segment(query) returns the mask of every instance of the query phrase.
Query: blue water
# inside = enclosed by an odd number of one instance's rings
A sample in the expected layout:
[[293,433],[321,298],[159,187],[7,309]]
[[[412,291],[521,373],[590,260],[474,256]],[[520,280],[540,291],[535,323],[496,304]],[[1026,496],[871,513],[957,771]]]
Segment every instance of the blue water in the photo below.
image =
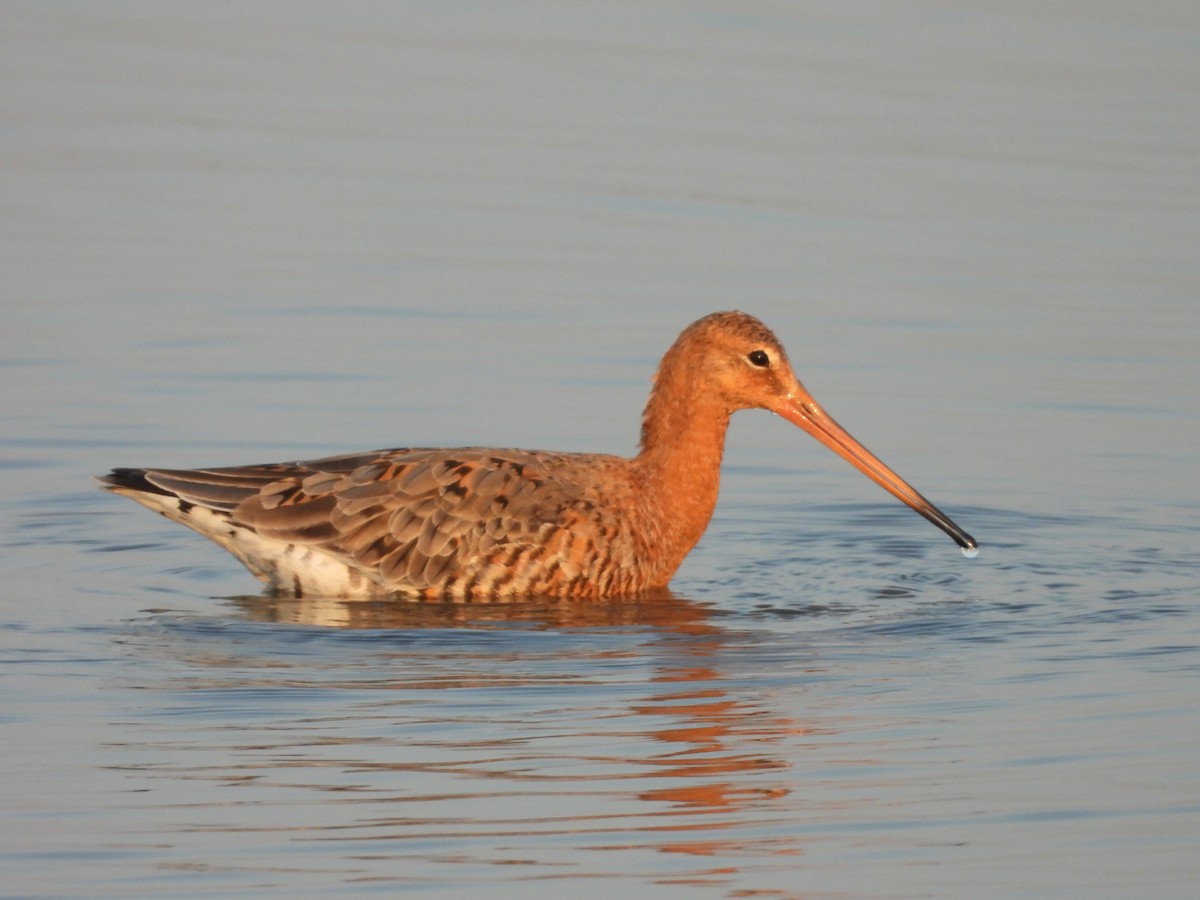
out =
[[[1198,237],[1200,13],[1171,3],[1046,8],[820,3],[795,8],[578,3],[201,7],[15,4],[5,10],[0,239],[6,325],[0,344],[0,637],[4,778],[0,794],[0,867],[4,896],[285,896],[612,897],[1189,897],[1200,874],[1200,493]],[[784,421],[756,411],[734,417],[717,518],[664,595],[603,603],[395,604],[273,599],[224,551],[88,482],[112,465],[188,466],[261,462],[404,444],[485,444],[630,453],[655,361],[688,321],[731,306],[757,314],[780,334],[804,383],[841,423],[981,541],[976,559]]]

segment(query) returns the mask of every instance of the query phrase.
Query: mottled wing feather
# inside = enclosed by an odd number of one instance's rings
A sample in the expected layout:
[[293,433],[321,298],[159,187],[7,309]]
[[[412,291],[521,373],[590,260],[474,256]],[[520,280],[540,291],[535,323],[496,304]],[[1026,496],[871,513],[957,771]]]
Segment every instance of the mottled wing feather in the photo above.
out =
[[487,596],[526,591],[592,591],[604,571],[620,572],[632,553],[629,542],[600,524],[597,507],[606,492],[604,473],[615,458],[465,448],[453,450],[401,449],[291,463],[195,470],[124,470],[125,486],[173,495],[186,504],[206,507],[227,516],[232,527],[242,528],[282,547],[310,547],[356,571],[386,590],[427,595]]
[[246,495],[234,510],[234,518],[272,540],[315,546],[369,572],[374,580],[398,590],[417,592],[488,592],[488,584],[508,574],[523,552],[529,565],[535,552],[545,553],[547,540],[557,530],[570,528],[570,514],[580,500],[579,487],[549,479],[535,456],[517,451],[399,450],[299,463],[284,473],[277,466],[254,469],[258,489]]

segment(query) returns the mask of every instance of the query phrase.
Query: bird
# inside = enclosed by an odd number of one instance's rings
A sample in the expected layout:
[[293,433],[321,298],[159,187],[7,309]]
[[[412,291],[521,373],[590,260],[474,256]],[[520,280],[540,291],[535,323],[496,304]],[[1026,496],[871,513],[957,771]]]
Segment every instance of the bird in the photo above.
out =
[[732,413],[747,408],[767,409],[804,430],[949,535],[970,556],[978,543],[839,426],[799,383],[780,340],[760,320],[742,311],[710,313],[687,326],[661,359],[641,421],[639,449],[635,456],[476,447],[391,449],[283,463],[197,469],[117,468],[97,479],[105,487],[198,532],[229,551],[276,594],[354,599],[499,600],[532,597],[595,599],[619,597],[665,588],[706,528],[715,509],[726,434]]

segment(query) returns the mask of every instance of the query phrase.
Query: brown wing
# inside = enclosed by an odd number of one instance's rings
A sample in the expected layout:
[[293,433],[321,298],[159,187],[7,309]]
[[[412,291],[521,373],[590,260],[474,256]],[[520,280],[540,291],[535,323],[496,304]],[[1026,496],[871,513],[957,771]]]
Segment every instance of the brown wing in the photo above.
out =
[[265,538],[291,544],[317,546],[389,588],[414,592],[495,593],[503,582],[519,576],[531,587],[539,583],[537,567],[553,565],[560,578],[578,578],[587,550],[572,532],[572,524],[594,506],[582,486],[547,472],[574,471],[563,454],[554,458],[522,451],[401,449],[297,463],[188,471],[147,470],[146,481],[189,502],[228,512],[234,522],[248,526]]

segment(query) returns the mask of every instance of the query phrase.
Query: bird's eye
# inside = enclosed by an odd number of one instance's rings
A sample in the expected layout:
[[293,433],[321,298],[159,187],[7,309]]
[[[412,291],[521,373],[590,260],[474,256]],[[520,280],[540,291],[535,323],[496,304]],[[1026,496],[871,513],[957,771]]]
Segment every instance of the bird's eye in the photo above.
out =
[[752,351],[748,354],[747,358],[752,365],[759,367],[767,367],[770,362],[768,354],[762,349]]

